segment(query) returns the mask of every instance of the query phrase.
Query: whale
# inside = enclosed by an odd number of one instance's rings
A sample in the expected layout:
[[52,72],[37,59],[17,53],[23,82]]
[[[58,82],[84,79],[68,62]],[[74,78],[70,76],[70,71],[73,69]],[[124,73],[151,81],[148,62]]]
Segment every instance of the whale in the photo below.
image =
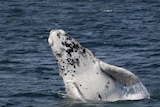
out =
[[139,77],[130,71],[124,68],[115,66],[107,63],[99,59],[94,55],[92,51],[84,47],[77,41],[68,34],[68,33],[61,29],[57,29],[59,30],[51,30],[49,35],[48,42],[51,48],[53,54],[56,59],[58,65],[59,71],[59,75],[62,77],[67,95],[69,98],[84,101],[108,101],[131,100],[139,100],[147,98],[150,98],[149,95],[148,91],[139,78]]

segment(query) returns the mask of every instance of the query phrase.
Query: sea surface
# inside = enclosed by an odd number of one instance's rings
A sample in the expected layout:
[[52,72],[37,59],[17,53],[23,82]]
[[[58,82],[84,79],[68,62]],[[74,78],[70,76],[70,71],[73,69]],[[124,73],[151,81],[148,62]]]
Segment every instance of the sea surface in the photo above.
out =
[[[160,107],[160,0],[1,0],[0,3],[0,107]],[[65,90],[62,78],[59,76],[58,67],[47,40],[51,29],[62,29],[78,41],[85,47],[90,49],[95,53],[96,57],[108,63],[128,69],[140,77],[141,80],[148,90],[151,98],[137,101],[100,102],[91,102],[85,103],[67,98],[59,93],[63,93]]]

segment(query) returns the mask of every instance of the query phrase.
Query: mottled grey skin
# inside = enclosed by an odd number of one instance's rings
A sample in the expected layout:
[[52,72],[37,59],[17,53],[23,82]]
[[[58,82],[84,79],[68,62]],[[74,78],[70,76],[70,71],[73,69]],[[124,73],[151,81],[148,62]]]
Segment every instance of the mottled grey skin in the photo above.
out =
[[[83,47],[74,39],[69,36],[68,35],[65,31],[61,30],[53,30],[50,32],[50,36],[48,40],[54,55],[56,57],[58,64],[61,78],[62,77],[63,78],[68,96],[75,99],[79,99],[84,101],[89,100],[99,101],[97,100],[106,101],[110,101],[125,100],[127,99],[131,100],[138,99],[142,99],[146,97],[142,94],[145,94],[141,92],[137,93],[133,92],[139,95],[142,97],[135,98],[134,99],[132,94],[132,98],[129,98],[125,96],[124,88],[122,87],[131,87],[132,89],[132,85],[141,83],[138,77],[129,71],[123,68],[114,66],[101,61],[95,57],[93,53],[89,50],[88,49]],[[142,87],[144,87],[143,84]]]

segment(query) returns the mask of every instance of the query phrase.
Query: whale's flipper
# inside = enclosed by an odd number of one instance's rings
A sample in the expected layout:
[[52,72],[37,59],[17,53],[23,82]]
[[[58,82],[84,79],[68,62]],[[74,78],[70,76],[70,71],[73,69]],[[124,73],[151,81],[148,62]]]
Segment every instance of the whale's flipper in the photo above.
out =
[[136,83],[140,82],[139,78],[134,74],[131,72],[123,68],[114,66],[115,65],[111,65],[101,61],[99,61],[99,64],[102,71],[103,71],[114,78],[114,79],[118,81],[125,86],[130,86]]

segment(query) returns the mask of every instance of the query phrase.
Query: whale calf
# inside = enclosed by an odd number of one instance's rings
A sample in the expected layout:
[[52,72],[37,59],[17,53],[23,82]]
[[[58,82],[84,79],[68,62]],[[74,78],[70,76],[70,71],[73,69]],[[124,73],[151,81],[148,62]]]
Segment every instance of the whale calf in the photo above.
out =
[[147,90],[140,80],[136,75],[129,71],[123,68],[108,64],[95,57],[95,56],[92,52],[92,51],[84,47],[73,38],[67,34],[64,30],[50,30],[50,35],[48,39],[49,44],[51,47],[53,54],[56,58],[59,69],[59,73],[62,78],[64,82],[67,94],[68,97],[84,101],[108,101],[129,100],[138,100],[146,98],[149,98],[149,94]]

